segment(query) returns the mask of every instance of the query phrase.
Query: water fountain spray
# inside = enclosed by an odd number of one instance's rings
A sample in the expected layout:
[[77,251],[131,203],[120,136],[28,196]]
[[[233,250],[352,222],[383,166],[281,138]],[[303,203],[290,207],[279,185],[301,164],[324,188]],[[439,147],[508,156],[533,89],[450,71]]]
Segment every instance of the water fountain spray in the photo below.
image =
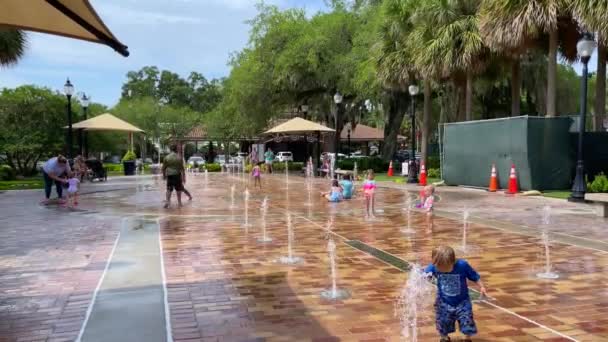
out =
[[470,214],[468,210],[466,208],[463,212],[463,226],[462,243],[461,247],[463,253],[467,251],[467,236],[468,222]]
[[295,238],[295,234],[294,234],[292,218],[291,214],[287,213],[286,215],[287,223],[287,235],[288,239],[287,250],[287,257],[282,257],[278,260],[282,263],[291,265],[300,263],[302,260],[302,258],[293,255],[293,245]]
[[402,290],[397,300],[395,313],[400,319],[402,330],[402,335],[411,342],[418,342],[418,321],[422,318],[421,313],[427,311],[433,300],[433,284],[428,279],[428,275],[424,273],[422,268],[415,263],[410,270],[407,281]]
[[272,241],[272,237],[271,239],[267,234],[267,231],[266,216],[268,208],[268,196],[266,196],[263,201],[261,206],[262,220],[262,237],[258,238],[258,242],[263,243],[267,243]]
[[250,193],[248,189],[249,188],[246,188],[243,194],[244,196],[244,222],[242,226],[247,229],[252,226],[251,225],[249,222],[248,207],[248,205],[250,197]]
[[547,205],[543,207],[543,213],[542,217],[543,229],[541,236],[542,243],[543,243],[545,258],[544,272],[537,273],[537,277],[543,279],[555,279],[560,278],[558,274],[552,271],[552,268],[550,252],[550,238],[548,230],[548,226],[550,225],[551,215],[551,207]]
[[327,249],[329,255],[330,267],[330,272],[331,280],[332,284],[330,289],[327,289],[321,292],[321,297],[325,299],[332,300],[342,300],[350,297],[349,291],[344,289],[339,289],[337,286],[337,282],[338,274],[337,276],[336,253],[336,245],[331,235],[328,242]]
[[230,209],[232,209],[236,208],[235,201],[235,188],[236,188],[234,184],[232,184],[231,189],[231,202]]
[[413,234],[416,232],[411,226],[412,219],[411,216],[411,211],[413,203],[412,198],[408,192],[406,191],[405,197],[406,196],[405,206],[404,210],[406,211],[406,215],[407,221],[406,226],[401,229],[402,234],[403,233],[409,234]]

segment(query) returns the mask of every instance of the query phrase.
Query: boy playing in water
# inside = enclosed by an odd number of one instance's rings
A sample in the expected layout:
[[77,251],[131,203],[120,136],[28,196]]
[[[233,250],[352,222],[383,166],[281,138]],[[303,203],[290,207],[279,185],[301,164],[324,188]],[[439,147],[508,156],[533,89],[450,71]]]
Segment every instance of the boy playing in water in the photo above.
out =
[[451,342],[449,334],[455,332],[455,322],[458,321],[460,331],[466,336],[464,342],[471,342],[471,337],[477,333],[477,329],[474,321],[472,305],[469,295],[467,279],[476,283],[480,288],[481,296],[486,295],[486,290],[480,279],[480,275],[470,266],[466,260],[460,259],[456,259],[454,250],[448,246],[441,246],[434,249],[432,253],[432,263],[424,271],[437,279],[437,297],[435,305],[436,317],[436,327],[441,337],[440,342]]

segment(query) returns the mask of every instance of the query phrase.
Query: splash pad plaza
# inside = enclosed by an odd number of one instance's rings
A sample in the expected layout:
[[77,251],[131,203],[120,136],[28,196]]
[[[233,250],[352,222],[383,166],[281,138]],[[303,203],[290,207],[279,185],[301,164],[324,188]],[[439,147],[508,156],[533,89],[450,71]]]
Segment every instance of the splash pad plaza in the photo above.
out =
[[180,209],[161,209],[166,184],[157,176],[118,177],[106,183],[84,184],[78,209],[38,206],[41,191],[8,192],[0,195],[0,341],[438,341],[432,304],[436,291],[421,291],[415,267],[430,263],[433,247],[449,244],[481,274],[490,295],[484,299],[471,292],[479,333],[473,341],[608,341],[608,223],[584,205],[549,199],[513,197],[457,188],[439,188],[432,227],[424,213],[411,209],[420,187],[385,182],[376,192],[376,218],[366,221],[362,196],[338,203],[329,203],[319,195],[328,190],[329,181],[290,175],[262,175],[262,189],[254,189],[247,174],[192,174],[185,185],[195,198]]

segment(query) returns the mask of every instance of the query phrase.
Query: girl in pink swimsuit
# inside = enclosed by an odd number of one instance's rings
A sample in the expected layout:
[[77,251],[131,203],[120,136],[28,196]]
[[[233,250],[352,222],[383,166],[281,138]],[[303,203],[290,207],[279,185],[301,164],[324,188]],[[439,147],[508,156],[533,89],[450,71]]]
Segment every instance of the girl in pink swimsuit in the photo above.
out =
[[261,181],[261,171],[260,164],[262,163],[259,163],[253,167],[252,172],[252,176],[254,179],[254,188],[259,185],[260,189],[262,188]]
[[[375,176],[373,170],[368,170],[367,176],[367,180],[363,184],[362,188],[363,188],[365,198],[366,206],[366,218],[374,217],[375,208],[374,197],[374,193],[377,186],[375,180],[374,181]],[[369,211],[371,206],[371,212]]]

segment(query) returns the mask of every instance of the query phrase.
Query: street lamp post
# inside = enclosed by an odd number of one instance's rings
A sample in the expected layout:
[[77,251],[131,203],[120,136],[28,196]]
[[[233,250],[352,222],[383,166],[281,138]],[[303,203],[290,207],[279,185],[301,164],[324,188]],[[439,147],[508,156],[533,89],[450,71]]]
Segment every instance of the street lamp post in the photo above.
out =
[[304,104],[300,106],[300,108],[303,114],[303,118],[306,119],[308,119],[307,116],[309,108],[308,105]]
[[72,145],[73,141],[72,140],[73,138],[72,119],[71,98],[74,92],[74,88],[69,79],[68,78],[64,87],[64,92],[67,98],[68,102],[67,106],[68,124],[68,129],[66,142],[67,146],[67,155],[68,159],[73,158],[73,150],[72,152],[73,147]]
[[350,124],[347,131],[348,148],[348,152],[350,155],[351,151],[351,129]]
[[586,190],[586,185],[584,177],[583,143],[584,139],[586,113],[587,109],[586,107],[588,74],[588,62],[596,47],[596,43],[593,38],[589,33],[585,33],[583,37],[577,44],[577,51],[583,64],[582,77],[581,102],[579,126],[578,149],[576,169],[576,173],[572,190],[569,200],[575,202],[580,202],[584,201]]
[[414,85],[410,85],[408,89],[411,96],[411,149],[409,165],[408,170],[408,183],[418,183],[418,171],[415,158],[416,143],[415,128],[415,98],[419,91],[418,86]]
[[[80,151],[82,155],[83,155],[85,159],[88,159],[88,145],[87,132],[82,129],[80,129],[79,133],[80,147]],[[81,98],[81,103],[83,110],[83,120],[87,120],[88,116],[87,113],[88,107],[90,103],[90,98],[85,95],[84,92]]]
[[337,155],[339,151],[340,139],[340,134],[338,134],[338,125],[340,121],[339,118],[341,117],[342,111],[342,107],[343,97],[338,91],[334,96],[334,101],[337,105],[337,109],[335,117],[335,141],[334,154],[334,158],[337,158]]

